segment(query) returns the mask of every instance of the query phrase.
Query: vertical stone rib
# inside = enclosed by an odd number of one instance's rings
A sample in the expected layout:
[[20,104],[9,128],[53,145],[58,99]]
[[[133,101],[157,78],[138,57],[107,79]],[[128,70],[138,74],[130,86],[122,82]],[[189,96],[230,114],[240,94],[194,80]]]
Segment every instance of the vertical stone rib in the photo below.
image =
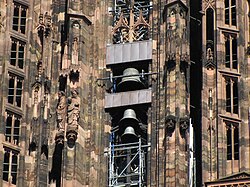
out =
[[167,99],[166,107],[166,130],[165,134],[166,154],[166,176],[165,185],[176,186],[187,186],[188,182],[188,175],[187,171],[188,163],[188,157],[186,149],[188,139],[187,138],[187,131],[189,124],[189,108],[188,77],[187,77],[189,69],[189,47],[187,28],[188,27],[187,23],[188,17],[186,5],[179,1],[171,1],[165,5],[164,12],[167,30],[166,47],[166,63],[165,65],[166,69],[165,73],[168,81],[166,84],[166,101]]

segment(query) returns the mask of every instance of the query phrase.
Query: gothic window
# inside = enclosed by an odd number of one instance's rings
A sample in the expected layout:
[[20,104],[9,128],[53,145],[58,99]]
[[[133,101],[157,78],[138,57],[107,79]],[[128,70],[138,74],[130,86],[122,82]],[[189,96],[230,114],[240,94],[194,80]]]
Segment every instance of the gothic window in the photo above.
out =
[[225,24],[229,25],[236,26],[236,0],[225,0]]
[[12,184],[16,184],[17,180],[17,176],[18,160],[18,152],[15,151],[7,148],[4,148],[4,154],[3,171],[3,180],[11,183]]
[[214,12],[212,8],[208,8],[206,11],[206,58],[208,62],[212,62],[214,57],[214,26]]
[[207,43],[210,42],[213,44],[214,38],[214,12],[212,8],[208,8],[206,11],[206,33]]
[[25,47],[25,43],[22,42],[14,39],[12,39],[11,49],[11,53],[10,62],[11,65],[21,69],[25,68],[24,67],[24,57]]
[[226,38],[225,45],[225,67],[231,69],[229,70],[235,69],[236,71],[238,67],[237,54],[237,39],[235,37],[229,36]]
[[19,32],[23,34],[25,34],[26,24],[27,11],[27,7],[26,7],[15,2],[14,3],[13,21],[13,24],[12,29]]
[[225,89],[226,95],[226,112],[233,114],[238,114],[239,110],[238,108],[239,103],[238,98],[238,82],[236,78],[233,78],[225,77],[226,87],[226,91]]
[[21,117],[17,115],[13,114],[9,112],[7,112],[6,122],[5,131],[5,141],[7,141],[16,145],[18,145],[19,141],[20,131],[20,123]]
[[15,106],[20,107],[21,107],[22,94],[23,80],[23,79],[15,75],[11,74],[9,74],[9,79],[8,96],[8,103],[9,103]]
[[239,160],[239,128],[238,124],[234,123],[226,123],[226,127],[227,145],[227,160]]

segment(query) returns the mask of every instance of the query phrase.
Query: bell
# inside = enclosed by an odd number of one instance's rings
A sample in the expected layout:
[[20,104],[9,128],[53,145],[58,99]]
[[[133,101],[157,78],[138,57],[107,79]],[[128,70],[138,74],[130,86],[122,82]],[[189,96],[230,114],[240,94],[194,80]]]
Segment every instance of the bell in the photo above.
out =
[[119,122],[119,128],[122,133],[124,130],[125,129],[129,126],[130,126],[136,129],[137,130],[139,126],[139,124],[138,126],[139,120],[137,119],[135,111],[132,109],[126,109],[124,112],[123,117]]
[[129,143],[138,142],[138,138],[136,134],[135,135],[135,131],[133,127],[129,126],[125,129],[125,130],[121,137],[122,143]]
[[138,69],[133,68],[128,68],[123,71],[123,76],[122,80],[117,86],[117,90],[118,92],[129,91],[137,90],[145,88],[145,86],[143,82],[141,82]]
[[126,109],[124,112],[123,117],[120,121],[119,124],[123,124],[129,122],[135,124],[133,123],[138,124],[139,120],[137,119],[135,111],[132,109]]

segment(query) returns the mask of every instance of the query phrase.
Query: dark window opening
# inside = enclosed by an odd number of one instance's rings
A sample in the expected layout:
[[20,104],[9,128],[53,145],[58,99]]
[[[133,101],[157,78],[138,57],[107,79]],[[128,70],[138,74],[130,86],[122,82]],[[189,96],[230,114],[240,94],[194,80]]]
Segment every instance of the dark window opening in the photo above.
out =
[[237,126],[234,126],[234,160],[239,160],[239,130]]
[[8,115],[6,120],[5,133],[5,141],[11,142],[11,138],[12,124],[12,119],[13,115],[9,114]]
[[20,129],[20,121],[21,117],[11,113],[7,112],[6,124],[5,129],[5,141],[7,141],[16,145],[20,144],[19,143]]
[[227,129],[227,160],[232,160],[232,143],[231,145],[232,139],[231,132],[231,128],[228,124]]
[[16,41],[12,41],[11,52],[10,64],[14,66],[16,66],[17,51],[17,42]]
[[236,26],[236,0],[232,0],[231,3],[231,13],[232,25]]
[[14,89],[15,77],[10,77],[9,81],[8,96],[8,103],[13,104],[14,102]]
[[227,112],[231,112],[231,84],[230,80],[228,81],[227,79],[226,84],[226,110]]
[[225,66],[228,68],[230,68],[230,40],[226,40],[225,45]]
[[233,112],[234,114],[238,114],[238,87],[237,82],[233,82],[233,97],[232,95],[233,99]]
[[14,75],[9,75],[10,78],[9,79],[8,97],[8,103],[15,105],[13,106],[21,107],[22,93],[23,79]]
[[237,57],[238,59],[237,52],[237,39],[235,37],[229,36],[228,36],[225,42],[225,67],[228,68],[237,70],[238,66],[238,62]]
[[236,26],[237,22],[236,24],[237,21],[236,16],[236,0],[226,0],[224,1],[225,7],[225,24],[230,25]]
[[19,107],[21,107],[21,103],[22,93],[22,80],[18,79],[17,78],[17,82],[16,95],[16,105]]
[[16,66],[18,68],[23,69],[24,67],[24,59],[25,47],[25,43],[19,41],[14,39],[12,39],[11,52],[10,63],[12,66]]
[[67,81],[67,77],[66,76],[64,77],[65,76],[60,76],[59,79],[59,91],[64,91],[65,93],[66,89],[66,87],[67,83],[66,85]]
[[227,139],[227,160],[239,160],[239,128],[238,124],[232,123],[226,123],[226,127],[227,135],[226,133]]
[[232,67],[233,69],[237,69],[238,65],[237,58],[237,40],[238,39],[234,38],[232,40]]
[[9,171],[10,157],[10,153],[9,152],[5,152],[4,155],[3,171],[3,179],[4,181],[8,181],[9,175]]
[[16,154],[13,154],[12,157],[11,173],[12,179],[12,184],[16,184],[17,176],[17,163],[18,159]]
[[5,148],[3,168],[3,180],[15,185],[17,181],[17,177],[18,159],[18,153],[12,150]]
[[225,78],[226,84],[226,89],[225,87],[226,95],[226,112],[228,112],[232,114],[238,114],[239,112],[239,108],[238,91],[238,84],[237,79],[230,78],[226,77],[228,78]]
[[13,20],[13,22],[12,29],[19,32],[23,34],[25,34],[26,25],[27,11],[27,7],[24,6],[16,3],[14,3]]
[[212,8],[208,8],[210,9],[207,9],[206,14],[206,36],[207,40],[212,41],[214,41],[214,13]]

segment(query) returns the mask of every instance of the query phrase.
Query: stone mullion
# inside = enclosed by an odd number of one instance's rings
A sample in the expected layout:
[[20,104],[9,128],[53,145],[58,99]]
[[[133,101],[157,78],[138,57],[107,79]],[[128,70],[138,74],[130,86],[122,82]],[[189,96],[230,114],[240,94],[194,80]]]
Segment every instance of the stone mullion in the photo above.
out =
[[[188,99],[186,94],[181,93],[181,91],[188,92],[187,88],[189,81],[186,76],[188,76],[189,67],[183,67],[187,64],[181,64],[184,63],[189,63],[189,52],[187,48],[187,54],[184,48],[187,47],[188,48],[188,39],[182,37],[186,30],[182,30],[182,26],[184,27],[187,21],[188,15],[185,9],[185,5],[176,2],[165,6],[166,11],[165,14],[167,33],[168,42],[173,45],[167,45],[166,48],[167,57],[165,65],[167,69],[166,75],[168,78],[169,82],[167,82],[166,92],[170,102],[166,105],[170,107],[167,108],[166,125],[166,138],[165,143],[169,145],[169,149],[166,149],[168,155],[167,160],[169,157],[170,167],[166,166],[166,185],[177,186],[186,186],[188,183],[188,175],[186,171],[187,165],[187,154],[185,148],[187,144],[187,137],[186,126],[190,123],[184,120],[189,118]],[[174,14],[175,19],[170,19],[169,15],[173,8],[176,10],[175,15]],[[187,46],[181,46],[183,41]],[[185,11],[181,16],[180,11]],[[176,25],[173,27],[170,25]],[[166,141],[169,140],[169,143]]]

